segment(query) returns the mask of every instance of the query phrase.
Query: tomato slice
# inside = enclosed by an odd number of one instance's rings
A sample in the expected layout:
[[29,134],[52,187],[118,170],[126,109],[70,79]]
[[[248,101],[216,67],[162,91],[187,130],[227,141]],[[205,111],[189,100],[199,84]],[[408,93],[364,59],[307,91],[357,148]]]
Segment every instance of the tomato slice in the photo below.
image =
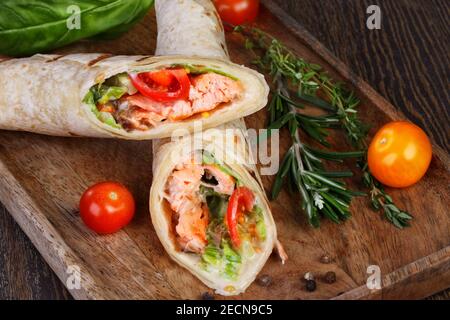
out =
[[157,84],[165,87],[169,87],[174,79],[174,77],[171,73],[166,71],[167,70],[161,70],[159,71],[151,72],[147,73],[147,76],[153,81]]
[[238,232],[238,223],[240,218],[244,213],[252,210],[254,205],[255,197],[252,191],[245,187],[237,187],[234,191],[230,198],[227,210],[227,223],[228,229],[232,243],[235,248],[240,248],[241,241]]
[[137,90],[143,95],[160,102],[166,102],[178,100],[187,100],[189,96],[190,82],[187,72],[183,69],[168,69],[151,72],[135,73],[130,74],[131,81]]

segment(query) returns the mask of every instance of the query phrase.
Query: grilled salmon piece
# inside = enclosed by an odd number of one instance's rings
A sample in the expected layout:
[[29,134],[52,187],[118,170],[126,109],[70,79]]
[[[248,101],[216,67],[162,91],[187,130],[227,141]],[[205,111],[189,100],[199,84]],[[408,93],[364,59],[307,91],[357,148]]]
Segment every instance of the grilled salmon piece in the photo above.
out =
[[182,100],[178,100],[173,103],[174,104],[170,107],[169,118],[172,121],[182,120],[187,118],[193,115],[194,113],[192,109],[191,102]]
[[178,241],[184,250],[200,253],[202,252],[207,243],[206,235],[206,231],[208,223],[208,214],[204,211],[199,193],[201,178],[205,170],[200,166],[192,163],[188,163],[183,167],[175,170],[169,178],[167,184],[167,199],[171,208],[178,216],[178,221],[175,229],[178,237]]
[[169,104],[156,101],[141,94],[133,94],[135,95],[128,96],[125,98],[128,103],[129,106],[136,106],[147,111],[155,113],[160,115],[166,118],[170,111],[171,110],[167,108],[171,106]]
[[207,73],[194,77],[191,81],[192,84],[189,95],[189,100],[191,101],[193,114],[212,110],[222,103],[227,103],[239,97],[242,92],[242,88],[238,82],[228,77],[214,73]]
[[230,195],[233,193],[235,184],[234,178],[222,171],[216,165],[202,165],[196,164],[194,157],[187,162],[176,166],[166,183],[165,197],[174,213],[175,229],[178,242],[185,251],[202,253],[207,243],[206,231],[209,223],[209,212],[206,203],[204,203],[200,194],[200,186],[205,184],[201,177],[214,178],[218,183],[213,185],[207,184],[206,185],[213,188],[218,193]]
[[199,206],[201,207],[196,207],[194,211],[189,211],[179,216],[178,223],[176,227],[176,231],[178,236],[178,241],[182,248],[186,251],[199,253],[203,252],[204,248],[207,244],[206,234],[206,230],[209,222],[209,212],[206,205]]
[[143,131],[148,130],[149,127],[154,126],[165,119],[164,116],[154,112],[148,111],[136,106],[132,106],[123,110],[117,111],[116,116],[117,122],[122,125],[123,128]]

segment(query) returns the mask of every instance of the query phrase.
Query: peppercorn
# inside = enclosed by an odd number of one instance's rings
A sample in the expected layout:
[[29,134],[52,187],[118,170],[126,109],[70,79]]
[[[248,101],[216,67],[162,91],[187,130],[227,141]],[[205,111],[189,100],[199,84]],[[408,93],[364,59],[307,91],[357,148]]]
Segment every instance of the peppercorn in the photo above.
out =
[[324,281],[329,284],[335,283],[336,281],[336,276],[335,272],[330,271],[326,273],[324,277]]
[[261,276],[257,278],[257,284],[263,287],[269,287],[272,283],[272,277],[266,274]]
[[308,292],[312,292],[316,290],[316,281],[314,280],[306,280],[306,283],[305,288]]
[[312,272],[307,272],[306,274],[305,272],[304,279],[307,280],[314,280],[314,276]]
[[205,300],[213,300],[215,299],[214,295],[207,291],[202,294],[202,299]]
[[325,254],[326,255],[324,255],[320,258],[320,262],[324,264],[328,264],[331,263],[331,259],[330,256],[329,256]]

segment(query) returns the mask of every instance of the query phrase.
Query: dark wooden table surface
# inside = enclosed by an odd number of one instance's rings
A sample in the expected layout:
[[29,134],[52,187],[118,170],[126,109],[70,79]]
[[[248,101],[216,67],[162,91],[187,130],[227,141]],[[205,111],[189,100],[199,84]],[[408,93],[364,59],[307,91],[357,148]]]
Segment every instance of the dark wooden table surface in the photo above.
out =
[[[399,108],[414,122],[422,127],[439,145],[449,152],[450,119],[449,115],[450,103],[448,86],[450,77],[449,62],[450,45],[448,41],[450,37],[450,2],[445,0],[276,0],[279,4],[302,24],[320,41],[386,98]],[[12,218],[4,207],[0,203],[0,299],[71,299],[70,295],[59,280]],[[370,30],[366,28],[367,7],[373,4],[380,5],[382,16],[381,30]],[[450,290],[432,296],[431,299],[450,299]]]

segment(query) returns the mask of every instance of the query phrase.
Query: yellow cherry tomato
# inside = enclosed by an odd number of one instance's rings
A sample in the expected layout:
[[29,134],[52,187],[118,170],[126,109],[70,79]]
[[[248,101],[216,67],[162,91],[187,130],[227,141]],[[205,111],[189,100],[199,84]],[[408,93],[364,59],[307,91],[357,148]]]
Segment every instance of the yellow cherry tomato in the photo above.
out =
[[432,156],[432,149],[431,144],[427,136],[423,130],[417,126],[411,123],[402,121],[388,123],[377,132],[370,145],[368,151],[368,164],[370,171],[375,178],[383,184],[391,187],[402,188],[410,186],[419,181],[425,174],[430,164]]

